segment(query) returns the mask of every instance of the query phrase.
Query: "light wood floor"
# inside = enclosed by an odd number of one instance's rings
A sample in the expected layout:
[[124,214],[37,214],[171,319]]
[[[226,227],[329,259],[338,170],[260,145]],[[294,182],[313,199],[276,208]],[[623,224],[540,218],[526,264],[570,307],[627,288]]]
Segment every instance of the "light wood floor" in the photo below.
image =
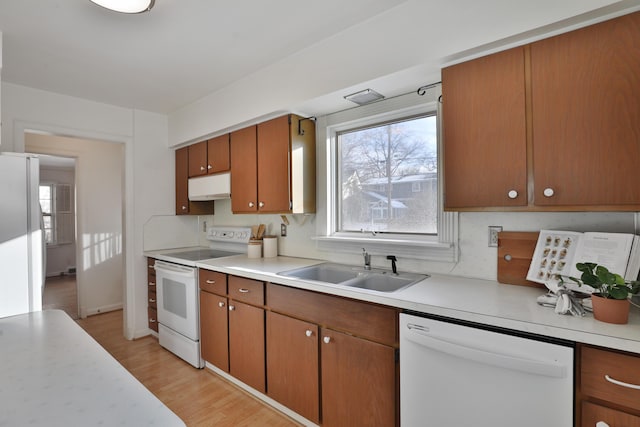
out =
[[123,336],[122,311],[115,311],[78,320],[78,324],[82,327],[155,395],[172,410],[189,426],[266,426],[280,427],[300,425],[207,369],[197,370],[160,346],[155,338],[150,336],[133,341],[126,340]]
[[75,275],[65,275],[47,278],[45,282],[43,297],[43,309],[59,309],[65,311],[68,315],[74,319],[78,319],[77,287]]

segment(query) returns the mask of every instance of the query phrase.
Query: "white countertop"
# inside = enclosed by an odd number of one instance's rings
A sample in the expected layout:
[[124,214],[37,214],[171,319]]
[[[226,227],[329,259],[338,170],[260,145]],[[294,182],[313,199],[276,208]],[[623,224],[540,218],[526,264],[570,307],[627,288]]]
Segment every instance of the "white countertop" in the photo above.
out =
[[197,267],[245,277],[387,305],[399,308],[464,320],[488,325],[622,350],[640,354],[640,309],[632,307],[628,325],[607,324],[594,319],[590,312],[584,318],[556,314],[552,308],[539,306],[535,299],[545,291],[538,288],[501,284],[493,281],[436,275],[407,288],[393,293],[386,293],[303,280],[281,276],[276,273],[325,262],[321,260],[287,257],[249,259],[246,254],[197,262]]
[[46,310],[22,315],[0,318],[0,426],[98,426],[186,426],[179,418],[148,390],[64,312],[57,310]]

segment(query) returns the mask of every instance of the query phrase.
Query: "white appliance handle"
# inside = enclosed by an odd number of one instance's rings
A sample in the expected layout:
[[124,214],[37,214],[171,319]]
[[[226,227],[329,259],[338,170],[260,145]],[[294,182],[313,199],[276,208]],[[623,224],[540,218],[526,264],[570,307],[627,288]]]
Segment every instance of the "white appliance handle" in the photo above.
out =
[[526,359],[510,355],[491,352],[469,346],[461,345],[453,343],[439,337],[430,336],[424,335],[424,327],[412,324],[407,324],[406,338],[415,343],[428,348],[457,357],[475,361],[481,363],[498,367],[510,369],[532,374],[553,377],[562,378],[566,376],[566,370],[564,366],[547,362],[530,359]]
[[177,265],[155,261],[154,268],[157,272],[161,272],[172,275],[176,275],[184,277],[194,277],[195,269],[190,267],[184,267]]

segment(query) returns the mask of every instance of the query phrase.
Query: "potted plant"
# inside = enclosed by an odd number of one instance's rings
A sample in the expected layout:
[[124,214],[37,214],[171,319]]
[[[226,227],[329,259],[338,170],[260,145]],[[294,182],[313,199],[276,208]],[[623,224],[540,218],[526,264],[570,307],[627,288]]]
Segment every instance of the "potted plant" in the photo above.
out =
[[[630,306],[629,297],[640,292],[640,281],[626,281],[621,275],[611,272],[604,266],[589,262],[585,263],[577,263],[576,268],[582,273],[580,278],[569,277],[567,278],[581,286],[586,285],[590,286],[596,290],[592,295],[592,304],[594,316],[597,320],[609,323],[624,324],[628,323],[628,315]],[[562,275],[559,282],[564,282]]]

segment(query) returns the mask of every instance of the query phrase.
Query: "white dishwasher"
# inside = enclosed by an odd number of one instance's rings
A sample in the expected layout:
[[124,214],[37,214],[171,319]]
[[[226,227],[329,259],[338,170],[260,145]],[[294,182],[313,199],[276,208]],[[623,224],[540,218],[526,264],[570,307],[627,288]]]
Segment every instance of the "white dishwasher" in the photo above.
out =
[[572,427],[574,418],[574,342],[518,336],[486,329],[478,325],[459,322],[449,319],[437,320],[419,315],[401,313],[400,318],[400,381],[401,423],[402,427],[423,427],[427,426],[448,427]]

